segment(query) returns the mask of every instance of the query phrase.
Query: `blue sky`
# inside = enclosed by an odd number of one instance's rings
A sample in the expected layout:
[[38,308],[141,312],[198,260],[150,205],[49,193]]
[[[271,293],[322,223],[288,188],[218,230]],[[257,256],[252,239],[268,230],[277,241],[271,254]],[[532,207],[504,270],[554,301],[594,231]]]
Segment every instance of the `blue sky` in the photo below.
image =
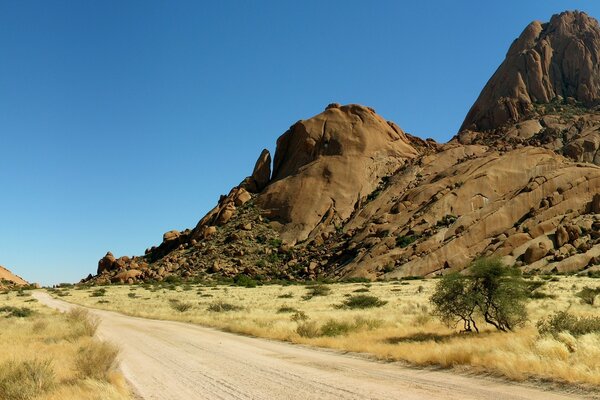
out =
[[580,9],[600,18],[598,2],[546,0],[489,2],[475,1],[260,1],[4,1],[0,2],[0,263],[27,279],[48,284],[78,280],[96,269],[98,259],[110,249],[116,256],[142,254],[145,248],[160,242],[164,231],[193,227],[218,199],[249,174],[262,148],[274,149],[275,140],[294,122],[321,112],[329,102],[368,104],[412,134],[445,142],[455,133],[478,93],[502,60],[510,44],[531,20],[548,20],[552,14],[567,9]]

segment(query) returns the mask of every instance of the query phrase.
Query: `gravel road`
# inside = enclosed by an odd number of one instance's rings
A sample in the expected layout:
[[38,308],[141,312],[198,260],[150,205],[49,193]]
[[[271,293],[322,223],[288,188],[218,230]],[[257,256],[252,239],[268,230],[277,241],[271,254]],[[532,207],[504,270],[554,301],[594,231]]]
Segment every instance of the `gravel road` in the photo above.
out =
[[[579,395],[546,391],[538,388],[514,384],[500,380],[454,374],[450,372],[407,368],[397,364],[372,361],[363,357],[268,340],[247,337],[189,324],[129,317],[118,313],[89,309],[102,320],[98,333],[99,338],[118,344],[122,350],[120,368],[138,395],[145,400],[244,399],[263,399],[267,400],[288,399],[385,399],[420,400],[424,399],[463,400],[473,399],[532,400],[550,400],[583,398]],[[35,292],[34,296],[42,303],[62,311],[74,306],[53,298],[44,292]]]

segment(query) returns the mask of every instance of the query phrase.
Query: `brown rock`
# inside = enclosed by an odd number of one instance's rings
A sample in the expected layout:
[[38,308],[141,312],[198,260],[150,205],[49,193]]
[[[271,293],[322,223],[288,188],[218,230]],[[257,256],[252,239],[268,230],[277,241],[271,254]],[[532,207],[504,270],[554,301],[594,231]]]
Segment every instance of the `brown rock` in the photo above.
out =
[[551,244],[547,243],[550,241],[540,241],[540,242],[533,244],[529,247],[527,249],[524,254],[523,259],[526,264],[530,264],[535,262],[541,259],[547,255],[551,249]]
[[222,209],[219,214],[216,220],[216,224],[218,225],[222,225],[228,222],[235,213],[236,209],[233,203],[227,203]]
[[98,263],[97,274],[101,274],[105,271],[110,271],[116,268],[115,263],[116,259],[111,252],[107,252],[105,256],[101,259],[100,259]]
[[575,11],[562,13],[552,17],[549,23],[543,24],[537,21],[531,23],[511,46],[505,60],[487,84],[468,114],[460,130],[473,129],[483,131],[497,128],[510,121],[518,121],[529,113],[534,103],[547,103],[555,99],[571,97],[586,105],[594,105],[600,98],[600,65],[596,60],[600,59],[600,28],[597,21],[584,13]]
[[211,236],[217,232],[217,227],[215,226],[209,226],[204,228],[202,236],[205,239],[209,238]]
[[248,191],[243,188],[240,188],[236,193],[234,198],[234,202],[235,206],[240,206],[251,200],[252,197]]
[[178,231],[176,230],[172,230],[163,234],[163,241],[165,242],[177,240],[181,235],[182,234]]
[[271,174],[271,157],[270,152],[265,148],[261,153],[255,164],[255,166],[252,175],[245,180],[242,185],[251,193],[258,193],[262,191],[269,183]]
[[592,213],[597,214],[599,214],[600,212],[600,193],[595,193],[592,199],[590,207]]
[[395,129],[369,108],[357,105],[350,105],[330,109],[308,120],[298,122],[278,139],[271,182],[257,199],[257,205],[264,210],[267,217],[283,223],[282,238],[291,241],[299,241],[307,239],[309,235],[322,221],[324,215],[328,214],[328,222],[346,219],[353,213],[357,199],[366,197],[375,190],[380,179],[392,173],[408,160],[416,157],[419,153],[410,143],[404,132]]
[[562,225],[557,227],[556,232],[556,241],[557,247],[561,247],[567,243],[569,242],[569,235],[566,229]]

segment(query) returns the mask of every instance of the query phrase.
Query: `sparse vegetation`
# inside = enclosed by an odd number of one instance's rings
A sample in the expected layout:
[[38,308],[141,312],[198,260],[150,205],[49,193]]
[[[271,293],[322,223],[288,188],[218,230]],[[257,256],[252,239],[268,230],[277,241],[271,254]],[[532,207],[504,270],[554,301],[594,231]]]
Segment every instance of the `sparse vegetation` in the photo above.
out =
[[[18,310],[17,314],[26,307],[28,311],[20,319],[0,318],[0,333],[2,344],[0,355],[0,400],[57,400],[99,399],[125,400],[130,398],[128,391],[119,373],[111,369],[107,375],[88,374],[86,368],[100,368],[99,358],[88,352],[84,355],[83,350],[97,346],[109,346],[90,337],[95,331],[95,323],[86,312],[78,310],[62,314],[51,310],[35,302],[30,302],[28,296],[17,296],[17,294],[0,298],[0,308],[4,310]],[[89,299],[89,294],[85,291],[79,291],[80,295]]]
[[0,397],[4,400],[29,400],[50,391],[55,386],[55,375],[51,360],[32,359],[19,362],[12,360],[0,364]]
[[593,333],[600,334],[600,317],[596,316],[578,317],[566,311],[559,311],[550,316],[539,321],[537,325],[540,334],[551,334],[555,336],[562,332],[566,332],[574,336],[579,336]]
[[417,238],[413,235],[409,235],[407,236],[398,236],[396,239],[396,245],[399,247],[404,248],[415,242]]
[[[190,291],[147,291],[152,296],[139,307],[140,300],[128,298],[131,286],[115,286],[110,288],[105,298],[111,303],[99,304],[85,291],[73,290],[71,300],[101,308],[119,311],[137,316],[193,322],[239,333],[343,350],[368,353],[383,360],[401,360],[417,365],[430,365],[489,373],[519,380],[531,378],[600,385],[600,332],[575,335],[564,331],[557,334],[540,334],[536,328],[537,323],[557,311],[568,309],[570,314],[579,318],[595,317],[589,304],[582,304],[576,294],[584,287],[596,287],[598,282],[586,277],[561,276],[558,280],[551,275],[526,280],[523,291],[530,300],[523,302],[529,319],[512,331],[503,332],[484,322],[483,315],[477,316],[480,335],[459,333],[431,315],[430,298],[441,279],[424,279],[419,276],[404,278],[399,281],[369,283],[369,293],[355,290],[367,288],[363,279],[346,283],[318,283],[329,289],[327,296],[312,296],[310,301],[294,301],[313,291],[315,285],[264,285],[250,290],[244,287],[231,286],[232,281],[224,282],[224,286],[208,287],[193,283]],[[384,307],[360,308],[335,307],[358,295],[370,295],[388,303]],[[169,299],[195,304],[193,310],[183,313],[173,312]],[[222,312],[220,302],[244,307]],[[530,296],[531,291],[548,293],[554,297],[540,298],[536,295]],[[209,307],[220,311],[207,313]],[[202,297],[210,292],[210,298]]]

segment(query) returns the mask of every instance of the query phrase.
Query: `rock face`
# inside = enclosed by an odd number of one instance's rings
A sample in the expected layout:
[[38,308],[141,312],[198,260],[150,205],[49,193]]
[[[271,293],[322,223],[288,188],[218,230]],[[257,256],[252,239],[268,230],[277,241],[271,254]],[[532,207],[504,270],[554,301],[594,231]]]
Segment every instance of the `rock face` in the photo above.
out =
[[366,106],[331,104],[319,115],[297,122],[278,139],[272,169],[270,152],[263,150],[251,175],[231,191],[190,230],[166,232],[160,245],[149,248],[144,256],[115,258],[110,252],[99,261],[97,275],[87,280],[98,283],[131,283],[149,280],[233,278],[242,274],[266,279],[298,280],[319,278],[433,276],[462,269],[480,256],[494,256],[527,272],[566,272],[593,273],[600,268],[600,109],[595,108],[600,96],[599,30],[597,22],[583,13],[569,12],[554,16],[548,24],[531,23],[509,51],[506,59],[487,85],[467,117],[462,131],[447,145],[413,137]]
[[0,267],[0,288],[5,288],[15,286],[19,286],[28,285],[28,282],[16,275],[15,275],[7,269],[1,266]]
[[575,11],[562,13],[551,18],[550,22],[544,24],[536,21],[527,26],[519,38],[514,41],[508,52],[504,61],[486,85],[465,119],[460,131],[467,129],[479,131],[496,129],[507,123],[518,121],[531,112],[534,103],[548,103],[559,98],[581,103],[587,107],[597,105],[600,98],[600,27],[597,21],[584,13]]
[[264,192],[258,196],[257,205],[265,211],[265,216],[283,224],[282,237],[289,242],[301,241],[333,228],[348,218],[366,196],[373,192],[382,178],[389,176],[405,164],[407,160],[413,159],[419,155],[403,131],[386,121],[369,108],[357,105],[340,106],[334,105],[315,117],[295,124],[278,139],[271,182]]
[[249,192],[253,193],[257,193],[262,191],[268,184],[270,180],[271,172],[271,157],[270,153],[266,148],[261,153],[255,164],[255,166],[251,176],[244,181],[241,186],[248,190]]

